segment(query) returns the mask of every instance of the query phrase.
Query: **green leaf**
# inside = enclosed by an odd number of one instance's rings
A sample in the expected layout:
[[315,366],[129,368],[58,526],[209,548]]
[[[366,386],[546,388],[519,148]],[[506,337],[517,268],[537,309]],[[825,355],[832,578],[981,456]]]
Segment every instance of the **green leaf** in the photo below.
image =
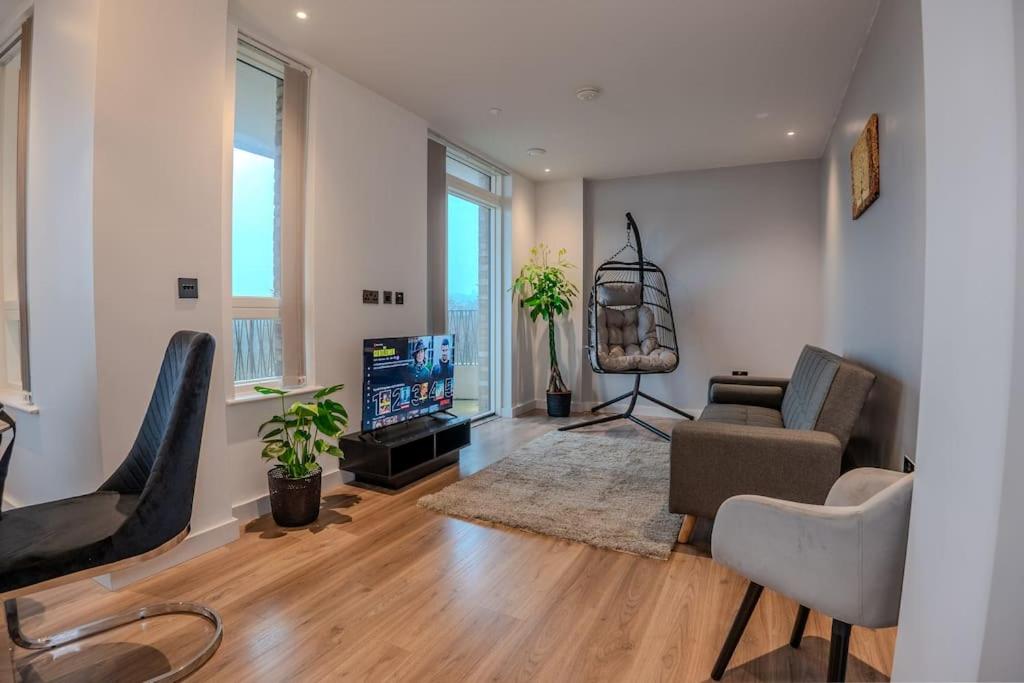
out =
[[293,434],[294,438],[298,440],[307,441],[309,440],[311,435],[307,430],[303,429],[296,429]]
[[313,423],[320,432],[326,436],[336,436],[340,430],[338,425],[330,414],[325,411],[324,413],[320,414],[313,418]]
[[344,458],[344,453],[339,447],[335,446],[328,446],[323,452],[326,454],[339,458]]
[[315,403],[304,403],[296,402],[289,408],[289,412],[297,416],[297,417],[314,418],[319,414]]
[[272,430],[261,436],[262,440],[266,442],[268,440],[283,433],[284,431],[283,427],[279,427]]
[[271,395],[284,396],[288,394],[287,391],[271,387],[259,386],[254,386],[253,389],[256,392],[265,395]]
[[344,388],[345,384],[337,384],[321,389],[314,394],[313,399],[320,399],[340,391]]

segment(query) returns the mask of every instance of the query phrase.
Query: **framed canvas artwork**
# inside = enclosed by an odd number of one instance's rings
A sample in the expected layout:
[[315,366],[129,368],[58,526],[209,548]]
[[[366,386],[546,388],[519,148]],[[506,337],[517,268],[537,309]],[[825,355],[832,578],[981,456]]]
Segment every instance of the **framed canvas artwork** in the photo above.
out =
[[852,217],[857,220],[880,195],[878,114],[871,114],[864,129],[850,152],[851,179]]

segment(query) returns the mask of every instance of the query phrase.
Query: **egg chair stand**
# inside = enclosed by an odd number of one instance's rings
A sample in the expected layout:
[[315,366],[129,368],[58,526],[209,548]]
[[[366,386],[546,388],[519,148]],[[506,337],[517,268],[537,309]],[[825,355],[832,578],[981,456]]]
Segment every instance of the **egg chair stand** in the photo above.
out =
[[[603,416],[560,428],[567,431],[623,419],[628,420],[666,440],[670,440],[669,434],[636,416],[634,412],[638,399],[642,398],[692,421],[694,416],[639,389],[643,375],[672,373],[678,366],[677,339],[666,277],[659,267],[644,257],[639,229],[631,214],[626,212],[627,236],[626,245],[596,269],[588,304],[588,353],[594,373],[634,375],[633,390],[592,407],[594,412],[628,399],[627,407],[623,412]],[[619,257],[629,249],[636,254],[636,260],[623,260]]]

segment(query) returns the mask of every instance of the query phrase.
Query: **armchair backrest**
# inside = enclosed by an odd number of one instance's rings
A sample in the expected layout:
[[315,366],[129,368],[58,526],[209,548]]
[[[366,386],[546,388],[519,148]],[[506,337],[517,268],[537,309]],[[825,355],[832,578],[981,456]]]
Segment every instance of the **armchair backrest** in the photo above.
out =
[[802,351],[782,401],[782,415],[785,428],[822,431],[833,434],[839,441],[844,450],[875,378],[872,373],[842,357],[822,349],[808,345]]
[[827,507],[839,507],[852,517],[859,518],[860,538],[860,587],[851,587],[859,597],[859,619],[854,623],[874,627],[896,624],[898,620],[906,556],[914,475],[899,476],[892,472],[862,468],[853,470],[836,482],[826,501]]
[[99,489],[139,495],[137,507],[114,537],[114,542],[131,544],[135,553],[159,546],[175,537],[189,525],[215,348],[214,338],[206,333],[182,331],[174,335],[167,346],[153,393],[140,429],[128,457]]

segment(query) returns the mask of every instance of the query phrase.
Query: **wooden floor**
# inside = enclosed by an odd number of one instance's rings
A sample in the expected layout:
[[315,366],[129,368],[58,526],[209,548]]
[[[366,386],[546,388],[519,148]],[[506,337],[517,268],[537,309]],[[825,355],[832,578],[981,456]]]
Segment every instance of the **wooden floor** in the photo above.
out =
[[[707,554],[709,529],[698,524],[695,547],[678,546],[667,563],[528,533],[456,520],[418,507],[415,500],[483,467],[523,443],[561,424],[542,415],[498,420],[474,427],[473,446],[463,451],[461,464],[395,494],[346,485],[328,493],[317,525],[283,532],[265,517],[246,524],[240,540],[114,594],[87,580],[21,600],[26,633],[37,634],[147,603],[182,600],[206,603],[220,612],[226,625],[223,643],[214,657],[192,680],[233,681],[407,680],[654,681],[705,681],[744,591],[744,579],[713,562]],[[137,680],[158,674],[187,657],[210,631],[203,621],[182,615],[126,627],[85,644],[42,655],[23,655],[17,663],[26,681]],[[825,673],[830,621],[812,612],[803,648],[792,651],[787,642],[797,605],[766,590],[724,681],[823,680]],[[886,680],[891,668],[896,629],[877,631],[854,628],[848,680]],[[614,423],[599,432],[634,439],[655,438],[627,423]]]

